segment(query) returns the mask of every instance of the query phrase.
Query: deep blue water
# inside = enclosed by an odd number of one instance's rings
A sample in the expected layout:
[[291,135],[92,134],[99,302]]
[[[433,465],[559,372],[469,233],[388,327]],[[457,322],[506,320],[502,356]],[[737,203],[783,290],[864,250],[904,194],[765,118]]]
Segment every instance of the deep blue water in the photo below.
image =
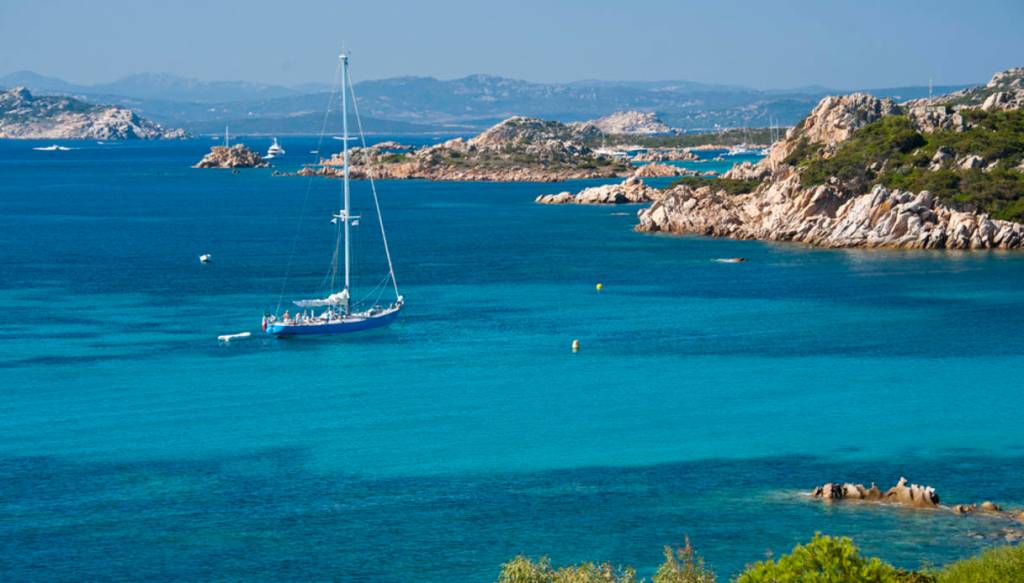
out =
[[[821,506],[800,494],[830,479],[892,484],[900,475],[936,486],[945,500],[1024,504],[1022,411],[1024,255],[1013,253],[910,253],[816,250],[795,246],[633,233],[635,207],[551,207],[531,204],[536,195],[585,185],[386,182],[379,187],[406,307],[399,325],[362,336],[284,341],[261,337],[218,346],[216,335],[257,329],[262,312],[317,291],[330,261],[338,181],[190,169],[211,142],[94,144],[66,152],[34,152],[39,142],[0,141],[0,305],[5,310],[0,345],[0,570],[3,579],[210,579],[420,581],[493,581],[503,561],[519,553],[550,555],[556,563],[603,559],[629,563],[649,575],[661,560],[661,547],[688,536],[723,577],[820,532],[853,535],[864,549],[905,567],[942,563],[976,552],[1002,524],[936,512]],[[356,245],[357,292],[373,287],[384,273],[365,183],[354,183],[354,198],[365,216]],[[284,170],[309,159],[310,139],[291,138]],[[730,255],[750,258],[744,265],[713,262]],[[214,263],[199,265],[198,254],[213,253]],[[280,293],[291,255],[291,276]],[[269,140],[248,139],[262,150]]]

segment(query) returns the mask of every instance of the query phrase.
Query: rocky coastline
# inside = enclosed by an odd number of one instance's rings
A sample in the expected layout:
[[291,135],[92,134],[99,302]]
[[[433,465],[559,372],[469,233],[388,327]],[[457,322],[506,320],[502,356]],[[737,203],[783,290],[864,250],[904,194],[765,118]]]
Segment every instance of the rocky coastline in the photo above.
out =
[[[350,177],[357,179],[420,179],[446,181],[554,182],[575,179],[627,177],[635,170],[629,162],[596,151],[587,145],[600,139],[601,133],[596,127],[565,125],[560,122],[513,116],[468,140],[457,138],[435,145],[417,149],[404,146],[398,149],[392,144],[380,144],[366,148],[353,148],[350,152]],[[299,172],[304,175],[341,176],[342,158],[337,155]]]
[[0,91],[0,138],[9,139],[92,139],[96,140],[165,139],[179,139],[188,137],[184,130],[167,128],[139,116],[131,110],[119,107],[90,104],[74,98],[62,96],[36,96],[22,86],[5,91]]
[[[1024,224],[994,218],[986,212],[956,208],[926,190],[914,192],[876,184],[864,188],[859,182],[835,176],[806,187],[803,177],[807,155],[828,161],[862,128],[890,116],[906,116],[909,132],[964,131],[970,127],[968,120],[971,109],[1009,111],[1024,105],[1024,68],[997,74],[987,86],[928,101],[919,100],[902,104],[864,94],[824,98],[809,116],[772,147],[768,156],[755,165],[739,165],[723,176],[726,180],[755,182],[756,186],[746,193],[729,193],[712,180],[707,186],[680,185],[670,189],[638,214],[637,231],[793,242],[832,248],[849,247],[958,250],[1017,249],[1024,246]],[[951,169],[985,172],[1007,164],[999,159],[988,159],[975,153],[937,150],[924,171],[935,172]],[[887,171],[887,160],[853,173],[857,179]],[[1024,162],[1015,168],[1012,160],[1006,172],[1022,172]]]
[[1015,249],[1024,245],[1024,225],[1015,222],[992,219],[988,215],[954,210],[940,203],[927,192],[915,193],[876,187],[866,194],[848,194],[831,185],[802,189],[797,172],[790,170],[748,194],[730,195],[710,186],[697,188],[678,186],[668,191],[650,206],[638,212],[638,231],[792,242],[831,248],[857,247],[919,249]]

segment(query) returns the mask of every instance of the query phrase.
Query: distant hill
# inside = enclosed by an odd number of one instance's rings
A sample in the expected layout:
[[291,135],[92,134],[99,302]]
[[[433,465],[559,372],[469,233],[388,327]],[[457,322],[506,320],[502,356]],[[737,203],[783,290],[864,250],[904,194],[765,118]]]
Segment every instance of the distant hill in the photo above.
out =
[[[475,75],[447,80],[430,77],[400,77],[359,82],[356,87],[362,113],[383,128],[390,122],[414,131],[426,126],[431,131],[477,131],[507,117],[522,115],[571,122],[604,117],[620,110],[654,113],[669,126],[687,131],[737,127],[766,127],[771,123],[791,126],[803,118],[824,95],[847,92],[814,86],[793,89],[763,91],[739,86],[706,84],[683,80],[649,81],[612,81],[588,80],[565,83],[538,83],[489,75]],[[322,85],[310,84],[294,87],[233,81],[202,81],[161,74],[132,75],[109,83],[88,86],[78,85],[22,70],[0,78],[0,87],[25,86],[37,91],[69,95],[131,108],[156,121],[201,132],[226,122],[251,123],[269,133],[308,133],[310,119],[322,114],[331,94]],[[928,87],[901,87],[866,91],[874,95],[905,100],[928,96]],[[935,87],[936,94],[959,90],[964,86]]]
[[182,130],[170,130],[140,117],[130,110],[117,107],[90,104],[67,96],[35,96],[28,90],[20,87],[0,93],[0,138],[31,139],[97,139],[106,140],[180,138],[186,136]]

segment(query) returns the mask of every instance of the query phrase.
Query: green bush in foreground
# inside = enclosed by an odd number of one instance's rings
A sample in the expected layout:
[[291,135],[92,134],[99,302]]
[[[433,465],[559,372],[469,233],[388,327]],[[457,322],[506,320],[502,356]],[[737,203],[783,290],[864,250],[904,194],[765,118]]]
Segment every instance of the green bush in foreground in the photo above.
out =
[[714,574],[704,566],[703,559],[697,555],[690,544],[688,536],[684,547],[673,552],[672,548],[667,545],[664,549],[665,560],[653,578],[653,583],[715,583],[716,579]]
[[535,562],[521,555],[503,565],[501,574],[498,579],[498,583],[638,583],[635,572],[632,568],[617,569],[607,563],[600,564],[588,563],[556,569],[553,568],[548,558],[544,557]]
[[751,565],[738,579],[738,583],[848,583],[852,582],[879,583],[897,582],[901,580],[895,568],[877,558],[866,558],[861,555],[851,539],[843,537],[832,537],[816,534],[810,543],[796,546],[791,553],[780,558],[776,561],[768,560]]
[[[768,560],[752,564],[736,579],[737,583],[977,583],[1024,582],[1024,546],[999,547],[951,564],[941,570],[921,572],[913,572],[897,569],[877,558],[862,556],[850,538],[834,537],[817,534],[808,544],[796,546],[790,554],[781,557],[776,561]],[[521,555],[504,565],[497,583],[640,583],[632,567],[616,568],[608,563],[597,564],[589,563],[555,569],[546,557],[534,562]],[[653,578],[653,583],[716,583],[716,578],[686,540],[686,546],[675,551],[665,546],[665,559]]]
[[1024,546],[1008,546],[988,550],[976,556],[965,559],[949,565],[936,574],[936,582],[941,583],[970,583],[1015,582],[1024,581]]

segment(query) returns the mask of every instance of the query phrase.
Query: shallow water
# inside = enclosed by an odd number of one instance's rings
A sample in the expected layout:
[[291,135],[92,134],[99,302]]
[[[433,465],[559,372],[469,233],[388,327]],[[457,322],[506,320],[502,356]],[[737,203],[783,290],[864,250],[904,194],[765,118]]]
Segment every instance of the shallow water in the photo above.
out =
[[[151,144],[68,143],[80,149],[64,152],[33,151],[48,142],[0,142],[0,305],[5,308],[0,367],[0,563],[10,578],[343,579],[385,581],[493,580],[502,562],[518,553],[549,554],[557,562],[604,559],[632,563],[649,575],[661,560],[661,545],[680,542],[685,534],[723,576],[821,532],[853,535],[862,547],[904,567],[942,563],[975,552],[1000,525],[941,513],[823,506],[799,494],[830,479],[892,483],[901,475],[936,486],[945,500],[1024,503],[1020,379],[1024,370],[1020,335],[1024,257],[1014,253],[909,253],[813,250],[795,246],[633,233],[635,207],[550,207],[531,204],[535,195],[592,184],[470,184],[406,181],[379,185],[406,308],[398,326],[345,338],[281,341],[259,337],[218,346],[216,335],[257,329],[262,312],[317,292],[330,260],[338,181],[191,169],[210,141]],[[354,183],[354,197],[365,217],[356,244],[356,298],[385,274],[365,183]],[[291,137],[282,169],[294,169],[316,143]],[[747,256],[744,264],[717,264],[713,258]]]

